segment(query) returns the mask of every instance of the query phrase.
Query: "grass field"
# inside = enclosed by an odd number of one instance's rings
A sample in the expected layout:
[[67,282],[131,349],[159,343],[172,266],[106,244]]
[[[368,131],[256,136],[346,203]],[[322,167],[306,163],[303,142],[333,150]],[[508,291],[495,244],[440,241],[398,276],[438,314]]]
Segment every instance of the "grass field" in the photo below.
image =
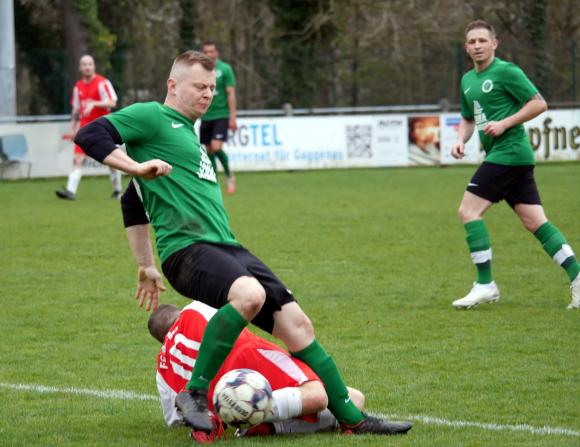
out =
[[[237,238],[274,269],[295,294],[314,323],[318,337],[335,358],[349,384],[366,392],[368,410],[414,420],[415,426],[406,438],[348,437],[329,434],[268,439],[227,439],[227,444],[277,446],[384,445],[391,446],[580,446],[580,311],[566,311],[570,291],[565,273],[545,254],[533,236],[525,232],[507,205],[501,203],[486,216],[494,251],[494,274],[503,295],[499,303],[464,312],[454,311],[450,301],[467,293],[475,274],[455,211],[473,166],[441,169],[396,169],[238,174],[239,193],[225,200]],[[83,179],[76,202],[58,201],[52,192],[63,183],[63,179],[0,183],[0,446],[191,446],[185,429],[166,429],[155,393],[155,361],[159,345],[147,334],[146,315],[132,299],[136,270],[124,235],[118,203],[109,198],[110,186],[106,179]],[[570,244],[580,254],[580,163],[540,165],[535,173],[549,217],[566,234]],[[170,289],[161,301],[184,305],[189,302]]]

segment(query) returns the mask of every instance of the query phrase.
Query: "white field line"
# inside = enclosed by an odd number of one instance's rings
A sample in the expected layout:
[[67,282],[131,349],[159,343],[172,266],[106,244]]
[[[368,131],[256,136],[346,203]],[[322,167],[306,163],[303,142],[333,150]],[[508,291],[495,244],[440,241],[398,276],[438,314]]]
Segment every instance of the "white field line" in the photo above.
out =
[[450,420],[442,418],[422,415],[408,415],[384,414],[378,414],[392,420],[409,420],[418,421],[428,425],[439,425],[457,428],[472,427],[494,431],[514,431],[527,432],[532,434],[545,435],[558,435],[580,437],[580,431],[559,427],[552,427],[548,426],[538,427],[525,424],[502,424],[475,422],[456,420]]
[[150,400],[159,401],[159,396],[153,395],[140,394],[128,391],[118,390],[97,390],[81,388],[60,388],[48,386],[38,385],[17,384],[5,383],[0,382],[0,388],[5,388],[20,391],[26,391],[42,393],[57,393],[83,395],[87,395],[106,399],[129,400]]
[[[407,415],[385,414],[372,413],[391,419],[408,420],[420,422],[427,425],[438,425],[459,428],[471,427],[493,431],[514,431],[525,432],[538,435],[554,435],[580,437],[580,431],[559,427],[551,427],[549,426],[537,427],[526,424],[516,424],[518,425],[475,422],[456,420],[450,420],[436,417],[421,415]],[[155,395],[141,394],[129,391],[119,390],[97,390],[81,388],[61,388],[49,386],[38,385],[6,383],[0,382],[0,388],[9,389],[19,391],[25,391],[43,393],[57,393],[83,395],[88,395],[106,399],[129,400],[140,400],[159,401],[159,397]]]

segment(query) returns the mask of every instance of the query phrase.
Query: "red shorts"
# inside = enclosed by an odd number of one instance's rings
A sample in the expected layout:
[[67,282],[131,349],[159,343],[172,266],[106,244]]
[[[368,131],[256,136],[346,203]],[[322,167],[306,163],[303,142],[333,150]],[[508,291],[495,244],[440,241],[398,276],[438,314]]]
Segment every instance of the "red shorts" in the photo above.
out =
[[74,147],[74,152],[75,154],[79,154],[86,155],[86,154],[79,146],[75,144]]
[[289,387],[297,387],[306,382],[315,380],[320,381],[320,379],[309,366],[300,360],[291,356],[285,351],[276,345],[257,337],[246,344],[240,349],[234,349],[228,357],[220,369],[215,379],[211,381],[209,392],[210,400],[210,409],[213,410],[213,405],[211,402],[211,397],[216,384],[223,375],[229,371],[241,368],[247,368],[257,371],[265,377],[270,383],[273,390]]

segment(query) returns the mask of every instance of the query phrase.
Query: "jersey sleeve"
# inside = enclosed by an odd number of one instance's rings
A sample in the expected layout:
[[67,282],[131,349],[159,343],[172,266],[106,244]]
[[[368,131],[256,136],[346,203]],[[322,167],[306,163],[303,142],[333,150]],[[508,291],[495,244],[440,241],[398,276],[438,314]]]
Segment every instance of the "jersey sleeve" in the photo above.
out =
[[99,94],[101,100],[110,100],[117,101],[118,98],[116,93],[111,82],[108,79],[104,78],[99,84],[98,88]]
[[236,85],[236,80],[234,72],[231,66],[229,64],[224,74],[225,76],[225,86],[228,87],[235,87]]
[[110,121],[119,133],[125,143],[142,143],[147,141],[153,137],[157,132],[160,124],[160,112],[155,102],[149,103],[137,103],[118,111],[108,115],[105,118]]
[[473,110],[470,106],[465,94],[464,95],[464,91],[463,87],[461,87],[460,92],[460,112],[462,117],[467,120],[473,120]]
[[514,64],[507,64],[504,71],[502,79],[504,85],[507,92],[513,96],[518,101],[523,104],[530,100],[535,95],[538,93],[538,89],[534,85],[520,68]]
[[78,112],[80,109],[80,99],[78,87],[75,85],[73,89],[72,95],[71,98],[71,106],[73,110]]

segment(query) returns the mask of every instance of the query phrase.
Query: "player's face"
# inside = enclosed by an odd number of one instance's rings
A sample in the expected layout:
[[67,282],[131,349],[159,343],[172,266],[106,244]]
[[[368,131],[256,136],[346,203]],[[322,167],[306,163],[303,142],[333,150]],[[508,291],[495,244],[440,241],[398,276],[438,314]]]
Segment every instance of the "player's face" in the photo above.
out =
[[219,54],[217,49],[215,45],[206,45],[202,47],[202,52],[214,61],[217,59]]
[[88,56],[85,56],[80,59],[79,66],[79,70],[83,78],[91,78],[95,73],[95,63],[92,57]]
[[465,48],[466,51],[475,64],[483,67],[493,59],[498,43],[497,39],[492,35],[490,31],[484,28],[477,28],[469,31],[466,37]]
[[210,105],[212,100],[216,84],[215,70],[208,71],[201,64],[194,64],[193,66],[185,68],[180,74],[174,82],[173,87],[170,87],[170,94],[174,95],[177,103],[181,112],[193,119],[199,118],[206,112]]

